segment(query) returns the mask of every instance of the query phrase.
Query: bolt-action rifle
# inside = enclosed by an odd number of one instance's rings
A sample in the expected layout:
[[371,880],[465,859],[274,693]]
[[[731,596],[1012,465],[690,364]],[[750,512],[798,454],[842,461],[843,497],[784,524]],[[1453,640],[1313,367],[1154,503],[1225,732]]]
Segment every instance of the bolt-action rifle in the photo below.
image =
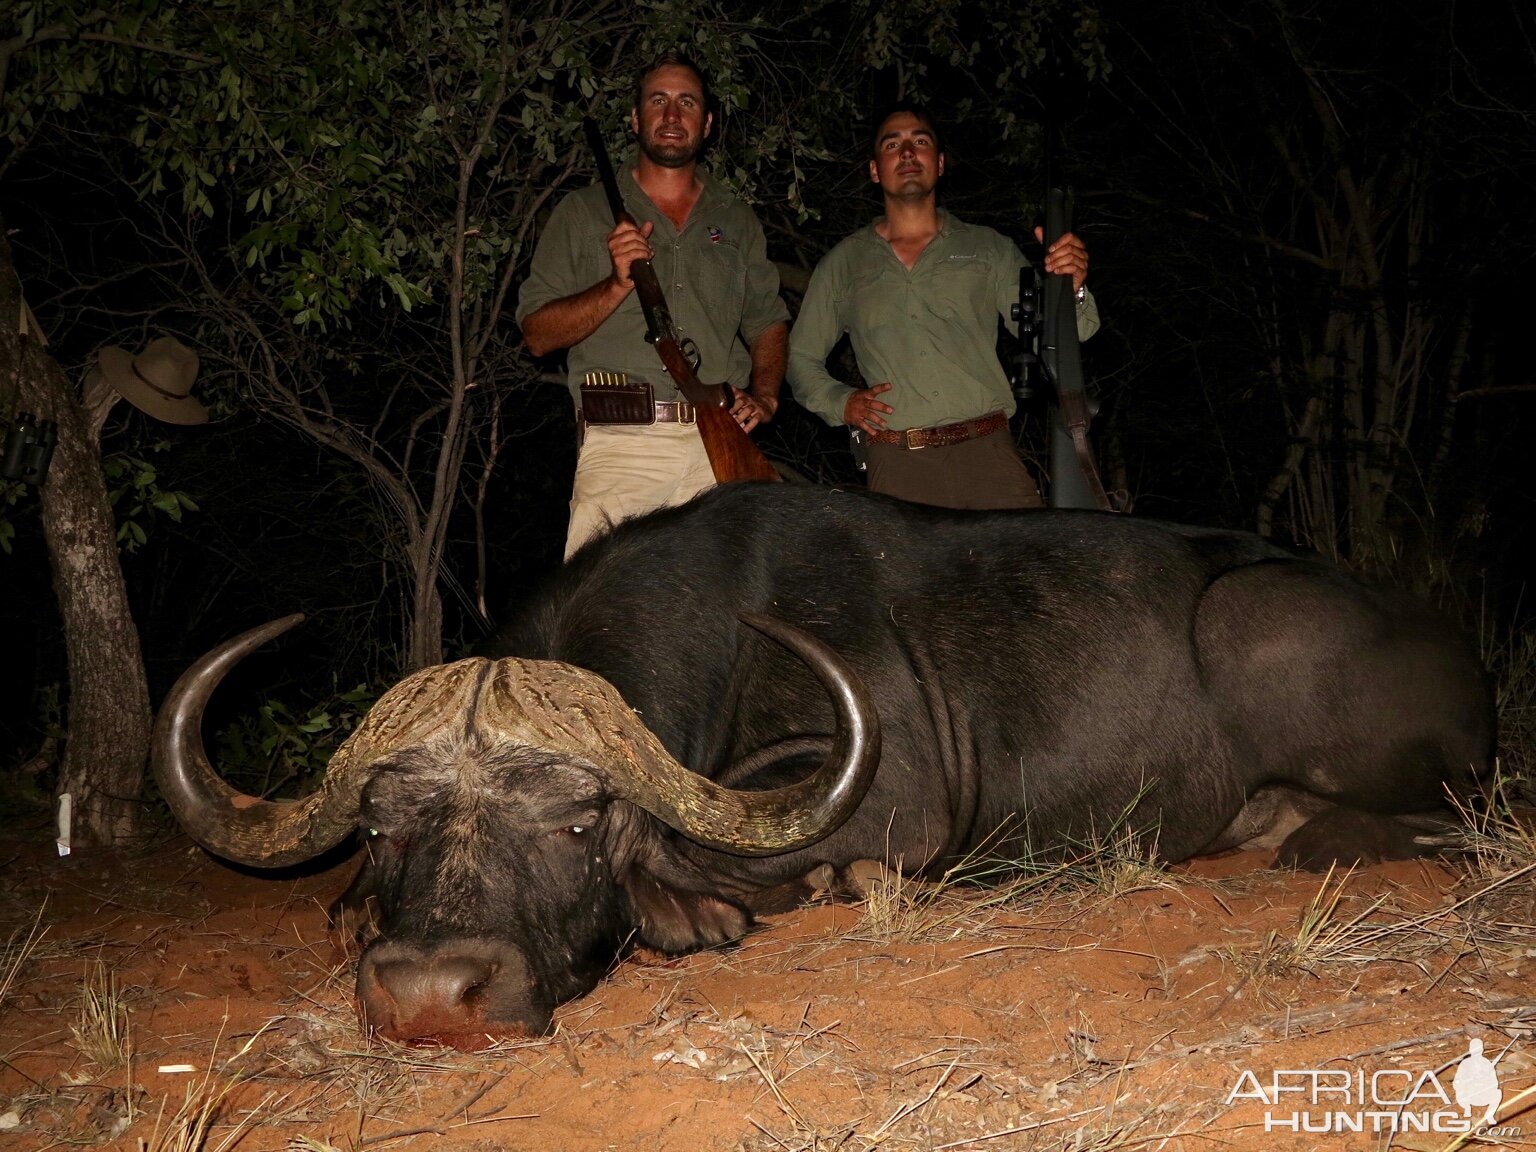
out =
[[[706,385],[697,378],[697,353],[691,342],[679,336],[651,260],[639,260],[630,265],[630,274],[647,326],[646,340],[651,343],[673,383],[695,410],[697,426],[717,482],[723,483],[741,480],[781,480],[770,461],[760,452],[730,413],[730,385]],[[625,209],[601,133],[589,117],[582,123],[616,223],[636,223],[634,217]]]
[[[1038,270],[1043,287],[1039,304],[1039,364],[1056,400],[1050,416],[1051,445],[1049,503],[1051,507],[1113,509],[1098,472],[1088,432],[1093,410],[1084,380],[1076,321],[1076,300],[1072,276],[1048,273]],[[1056,171],[1056,159],[1061,150],[1061,110],[1065,102],[1065,73],[1058,60],[1055,38],[1049,38],[1045,77],[1043,162],[1046,190],[1043,241],[1046,250],[1070,229],[1067,194]],[[1029,368],[1037,361],[1030,348],[1036,315],[1036,270],[1023,267],[1020,279],[1020,302],[1014,318],[1019,321],[1022,346],[1016,386],[1022,400],[1029,395]]]
[[[1114,511],[1098,472],[1088,434],[1092,415],[1082,369],[1080,343],[1077,332],[1075,291],[1071,275],[1042,273],[1044,277],[1040,361],[1054,389],[1058,412],[1052,422],[1051,507],[1088,507]],[[1044,241],[1046,248],[1068,231],[1065,190],[1054,185],[1047,189]]]

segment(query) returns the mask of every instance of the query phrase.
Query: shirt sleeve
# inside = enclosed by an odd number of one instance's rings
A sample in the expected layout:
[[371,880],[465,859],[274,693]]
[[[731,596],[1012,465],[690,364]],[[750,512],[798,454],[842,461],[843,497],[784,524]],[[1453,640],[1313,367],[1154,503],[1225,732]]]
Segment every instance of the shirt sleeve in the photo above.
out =
[[745,287],[740,333],[748,348],[765,331],[776,324],[787,323],[790,315],[780,295],[780,279],[777,269],[767,256],[765,235],[759,222],[753,215],[745,258]]
[[565,198],[554,208],[540,235],[531,260],[529,276],[521,285],[515,317],[519,324],[544,305],[586,289],[590,284],[580,282],[578,243],[581,234],[579,205],[574,194]]
[[1076,305],[1076,318],[1079,341],[1086,341],[1098,331],[1101,325],[1100,318],[1095,298],[1090,289],[1086,294],[1084,300]]
[[830,425],[839,426],[844,423],[844,412],[850,388],[827,372],[826,359],[843,335],[844,325],[840,312],[833,255],[823,258],[814,271],[790,336],[787,377],[795,399]]

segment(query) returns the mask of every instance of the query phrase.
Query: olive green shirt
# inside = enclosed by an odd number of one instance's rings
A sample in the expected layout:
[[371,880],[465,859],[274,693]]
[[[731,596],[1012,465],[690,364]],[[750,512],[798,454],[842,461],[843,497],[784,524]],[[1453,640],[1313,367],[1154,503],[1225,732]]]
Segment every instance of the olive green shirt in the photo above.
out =
[[[1016,409],[1014,396],[996,352],[998,316],[1016,333],[1009,311],[1018,300],[1019,268],[1027,263],[1016,244],[991,228],[969,225],[940,210],[939,231],[909,271],[871,224],[843,240],[818,263],[791,335],[787,376],[796,400],[830,424],[841,426],[850,389],[827,372],[825,359],[846,331],[850,338],[860,373],[869,385],[888,381],[893,387],[880,397],[895,409],[885,420],[892,430],[947,424]],[[1092,295],[1076,307],[1079,338],[1088,339],[1100,326]]]
[[[632,157],[616,175],[625,206],[639,223],[652,222],[653,264],[679,335],[694,340],[700,354],[698,377],[707,384],[726,382],[744,390],[751,382],[750,344],[772,325],[788,321],[788,311],[779,296],[779,276],[767,257],[764,233],[752,210],[707,173],[699,173],[704,188],[680,232],[634,181]],[[602,186],[593,185],[565,197],[552,212],[533,254],[529,278],[522,284],[516,314],[519,322],[545,304],[584,291],[613,272],[606,241],[615,224]],[[631,379],[653,383],[657,400],[676,400],[678,393],[652,346],[645,341],[646,326],[637,294],[632,291],[596,331],[567,350],[568,383],[574,397],[587,371],[627,372]]]

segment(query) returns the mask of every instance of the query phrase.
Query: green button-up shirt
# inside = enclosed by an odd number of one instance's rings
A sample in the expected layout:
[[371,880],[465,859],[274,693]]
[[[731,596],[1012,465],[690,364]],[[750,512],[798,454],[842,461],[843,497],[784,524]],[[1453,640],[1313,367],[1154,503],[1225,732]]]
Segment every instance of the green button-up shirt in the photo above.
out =
[[[694,340],[701,356],[697,375],[705,383],[727,382],[744,390],[750,383],[751,361],[748,346],[767,329],[789,318],[779,294],[779,274],[767,258],[764,233],[752,210],[706,173],[699,173],[704,187],[680,232],[633,180],[633,157],[618,171],[618,185],[626,207],[639,223],[652,222],[653,263],[679,334]],[[545,304],[585,290],[612,272],[606,239],[615,225],[601,184],[569,194],[554,209],[535,249],[528,280],[521,287],[516,315],[519,322]],[[568,383],[574,397],[587,371],[627,372],[631,379],[653,383],[658,400],[677,399],[677,390],[645,336],[646,327],[637,294],[632,292],[594,333],[567,351]]]
[[[1019,268],[1028,263],[1012,240],[989,228],[966,224],[941,210],[939,231],[909,271],[871,225],[853,234],[830,251],[817,265],[791,335],[788,376],[796,400],[831,424],[841,425],[850,388],[827,373],[826,358],[845,332],[849,335],[860,372],[869,385],[888,381],[893,387],[880,398],[895,409],[885,420],[892,430],[948,424],[1000,412],[1012,415],[1017,405],[996,352],[996,323],[999,316],[1017,333],[1009,311],[1018,299]],[[1077,309],[1078,333],[1084,340],[1099,329],[1098,311],[1091,295]]]

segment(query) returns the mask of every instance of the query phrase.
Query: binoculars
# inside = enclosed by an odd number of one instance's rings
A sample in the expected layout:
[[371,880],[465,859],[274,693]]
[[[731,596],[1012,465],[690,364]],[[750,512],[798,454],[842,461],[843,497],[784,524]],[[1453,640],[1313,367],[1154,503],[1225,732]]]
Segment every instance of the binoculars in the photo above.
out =
[[17,414],[5,438],[3,460],[0,464],[0,478],[12,481],[17,480],[36,487],[44,481],[58,438],[57,424],[52,420],[36,420],[32,414],[23,412]]

